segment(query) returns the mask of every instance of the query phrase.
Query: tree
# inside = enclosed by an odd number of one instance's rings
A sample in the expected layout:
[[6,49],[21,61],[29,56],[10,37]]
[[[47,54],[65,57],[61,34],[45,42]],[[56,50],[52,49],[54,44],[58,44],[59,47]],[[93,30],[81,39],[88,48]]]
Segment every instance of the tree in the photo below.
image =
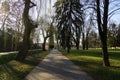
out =
[[93,29],[89,34],[89,36],[87,37],[89,37],[88,41],[89,43],[89,47],[92,48],[100,48],[101,46],[99,37],[97,33],[97,31],[96,33]]
[[30,44],[30,35],[32,30],[37,27],[37,25],[29,16],[29,12],[30,8],[34,8],[32,7],[37,6],[32,2],[30,1],[32,0],[24,0],[25,4],[24,10],[23,13],[23,20],[25,28],[24,30],[23,41],[21,49],[18,54],[16,58],[16,60],[21,61],[22,61],[26,58]]
[[50,32],[50,28],[52,23],[51,23],[47,21],[48,17],[46,15],[45,17],[41,17],[39,21],[40,25],[40,27],[42,34],[43,38],[43,42],[42,47],[43,51],[46,51],[46,43],[47,39],[51,36]]
[[[73,38],[74,42],[76,45],[76,49],[79,50],[80,42],[81,34],[83,29],[83,25],[84,23],[83,22],[79,22],[79,20],[77,23],[77,21],[74,23],[78,24],[74,27],[72,28],[74,28],[73,31],[74,29],[73,34]],[[78,25],[80,26],[77,26]]]
[[49,41],[49,49],[55,48],[54,47],[54,39],[55,29],[53,25],[54,19],[53,20],[51,24],[50,23],[49,34],[50,34]]
[[119,23],[117,34],[116,39],[117,37],[117,46],[120,47],[120,25]]
[[83,38],[82,40],[83,50],[86,50],[84,49],[88,50],[89,40],[89,36],[91,29],[91,27],[87,27],[89,28],[86,28],[86,32],[84,29],[82,34]]
[[6,46],[7,44],[6,45],[7,38],[6,34],[7,35],[5,32],[6,27],[5,29],[5,27],[7,19],[8,20],[10,13],[10,7],[9,9],[10,6],[8,1],[4,1],[3,3],[2,1],[2,6],[1,13],[3,17],[2,24],[1,28],[2,26],[3,37],[3,48],[4,52],[6,50]]
[[117,45],[117,30],[118,32],[117,25],[114,23],[110,23],[108,30],[108,45],[111,47],[115,47],[116,49]]
[[[101,41],[102,47],[103,61],[103,65],[106,66],[110,66],[109,58],[107,46],[107,30],[108,16],[109,2],[109,0],[104,0],[103,3],[104,1],[103,5],[104,3],[103,12],[104,10],[103,15],[103,19],[101,16],[100,3],[100,1],[98,0],[96,0],[96,4],[97,14],[97,19],[98,29]],[[102,20],[103,20],[103,21],[102,22]]]
[[107,45],[107,30],[108,22],[113,15],[119,10],[120,10],[120,7],[118,7],[119,3],[118,5],[119,1],[117,0],[118,1],[108,0],[90,0],[88,1],[86,0],[85,3],[86,6],[87,4],[89,5],[84,8],[87,9],[91,9],[90,13],[91,12],[94,13],[95,11],[95,20],[97,21],[98,29],[98,30],[100,37],[102,48],[103,61],[103,65],[106,66],[110,66],[109,57]]
[[91,18],[86,21],[84,21],[84,27],[82,31],[82,40],[83,50],[86,50],[84,49],[88,50],[89,44],[89,35],[92,29],[91,25],[92,27],[93,25],[93,21],[92,23],[91,17],[89,17]]
[[57,30],[59,34],[59,38],[61,43],[61,45],[63,48],[67,48],[67,52],[69,53],[70,51],[73,39],[74,39],[75,43],[78,45],[76,45],[79,49],[79,41],[80,43],[79,39],[80,41],[81,26],[83,21],[82,14],[83,16],[82,6],[83,5],[81,5],[79,0],[58,0],[55,5],[56,9],[56,18],[57,26]]
[[95,24],[94,20],[93,22],[94,18],[94,13],[92,13],[88,16],[86,11],[84,11],[86,15],[84,16],[84,20],[83,27],[84,25],[82,32],[82,46],[84,51],[85,49],[88,50],[89,46],[89,38],[91,31],[93,31]]
[[[7,38],[8,33],[12,36],[11,41],[10,39],[9,44],[12,44],[11,48],[10,46],[8,46],[12,49],[10,50],[17,50],[19,45],[18,46],[20,39],[21,41],[21,35],[19,35],[20,32],[22,34],[23,31],[21,30],[23,30],[22,25],[23,27],[22,23],[22,19],[21,19],[23,8],[22,1],[18,0],[15,1],[11,0],[13,1],[9,0],[7,0],[3,1],[2,3],[0,3],[1,5],[0,18],[1,16],[0,20],[1,28],[3,29],[1,29],[3,33],[2,32],[3,36],[3,40],[4,38],[3,43],[3,47],[2,47],[4,51],[8,51],[7,48],[8,50],[7,45],[8,47],[7,40],[8,36]],[[8,30],[9,28],[9,32]]]

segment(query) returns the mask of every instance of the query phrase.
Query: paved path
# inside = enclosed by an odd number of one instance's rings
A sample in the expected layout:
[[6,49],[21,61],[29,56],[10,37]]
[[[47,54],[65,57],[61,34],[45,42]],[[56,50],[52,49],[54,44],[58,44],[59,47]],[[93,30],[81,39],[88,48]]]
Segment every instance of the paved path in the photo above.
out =
[[90,77],[84,72],[80,71],[80,68],[76,66],[67,58],[58,51],[56,50],[52,50],[45,58],[36,68],[32,70],[30,74],[28,74],[28,77],[27,75],[26,80],[92,80],[91,77]]

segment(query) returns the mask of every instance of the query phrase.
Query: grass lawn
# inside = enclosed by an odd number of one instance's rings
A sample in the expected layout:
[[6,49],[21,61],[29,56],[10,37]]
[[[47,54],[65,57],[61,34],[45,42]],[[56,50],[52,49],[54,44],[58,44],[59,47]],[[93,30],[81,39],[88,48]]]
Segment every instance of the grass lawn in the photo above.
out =
[[19,62],[13,59],[16,57],[16,54],[12,54],[11,56],[6,56],[8,57],[4,56],[5,57],[1,56],[3,57],[0,56],[0,60],[3,60],[1,61],[0,62],[0,80],[24,80],[25,76],[40,62],[48,53],[49,52],[36,51],[32,51],[28,54],[30,54],[26,59],[24,62]]
[[94,80],[120,80],[120,50],[109,50],[110,59],[111,67],[103,67],[102,60],[101,50],[99,49],[91,49],[89,50],[84,51],[82,50],[78,50],[80,51],[75,50],[71,50],[71,52],[67,54],[68,53],[64,53],[66,52],[62,50],[62,51],[64,54],[66,56],[75,64],[79,66],[81,70],[82,70],[86,72],[92,77],[93,77]]

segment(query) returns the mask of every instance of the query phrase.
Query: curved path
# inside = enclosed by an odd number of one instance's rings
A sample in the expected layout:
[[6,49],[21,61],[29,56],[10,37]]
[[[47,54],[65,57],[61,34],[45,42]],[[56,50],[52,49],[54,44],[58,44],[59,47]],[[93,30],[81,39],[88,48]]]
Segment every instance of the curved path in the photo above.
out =
[[27,75],[26,80],[92,80],[92,78],[85,73],[86,72],[80,71],[80,68],[72,63],[70,60],[63,55],[57,50],[56,51],[55,49],[51,51],[50,54],[49,53],[37,67],[36,65],[36,68],[32,70],[30,74],[28,74],[28,77]]

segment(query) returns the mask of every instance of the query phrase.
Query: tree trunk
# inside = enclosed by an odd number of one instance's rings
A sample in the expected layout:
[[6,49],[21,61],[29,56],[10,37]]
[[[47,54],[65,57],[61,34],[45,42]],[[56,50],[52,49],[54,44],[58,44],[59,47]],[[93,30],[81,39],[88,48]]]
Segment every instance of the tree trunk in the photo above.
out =
[[31,30],[30,30],[27,28],[25,28],[23,39],[23,43],[19,52],[16,58],[16,60],[21,61],[23,61],[26,57],[28,53],[28,51],[30,47],[30,36]]
[[79,50],[79,44],[80,43],[76,44],[76,49]]
[[105,35],[102,39],[102,49],[103,61],[103,65],[106,66],[110,66],[109,60],[109,56],[107,46],[107,41],[105,37],[104,39]]
[[9,16],[9,15],[8,13],[6,17],[5,15],[5,19],[4,19],[1,27],[3,28],[3,51],[6,51],[6,38],[5,27],[5,23]]
[[85,35],[86,34],[82,33],[83,38],[82,41],[82,47],[84,51],[85,49]]
[[[108,15],[108,10],[109,4],[109,0],[105,0],[104,3],[104,8],[103,21],[100,20],[102,20],[101,17],[100,2],[99,0],[96,0],[97,6],[97,20],[99,33],[102,45],[102,49],[103,59],[103,65],[106,66],[110,66],[108,53],[107,44],[107,29]],[[103,22],[103,23],[102,24],[102,22]]]
[[76,45],[76,49],[79,50],[79,45],[80,43],[77,39]]
[[71,46],[70,43],[70,37],[68,37],[66,44],[67,42],[67,53],[70,53]]
[[68,46],[67,51],[67,53],[70,53],[70,48]]
[[29,9],[33,7],[34,6],[36,5],[30,5],[31,1],[29,0],[25,0],[25,6],[23,14],[23,20],[25,27],[23,38],[23,42],[20,50],[16,58],[16,60],[21,61],[23,61],[26,57],[28,53],[28,49],[30,48],[30,35],[32,30],[37,27],[37,25],[33,23],[31,19],[29,17]]
[[47,38],[45,36],[44,41],[42,47],[44,52],[45,50],[46,52],[46,48],[45,47]]
[[85,43],[86,50],[88,50],[89,46],[88,37],[87,35]]

